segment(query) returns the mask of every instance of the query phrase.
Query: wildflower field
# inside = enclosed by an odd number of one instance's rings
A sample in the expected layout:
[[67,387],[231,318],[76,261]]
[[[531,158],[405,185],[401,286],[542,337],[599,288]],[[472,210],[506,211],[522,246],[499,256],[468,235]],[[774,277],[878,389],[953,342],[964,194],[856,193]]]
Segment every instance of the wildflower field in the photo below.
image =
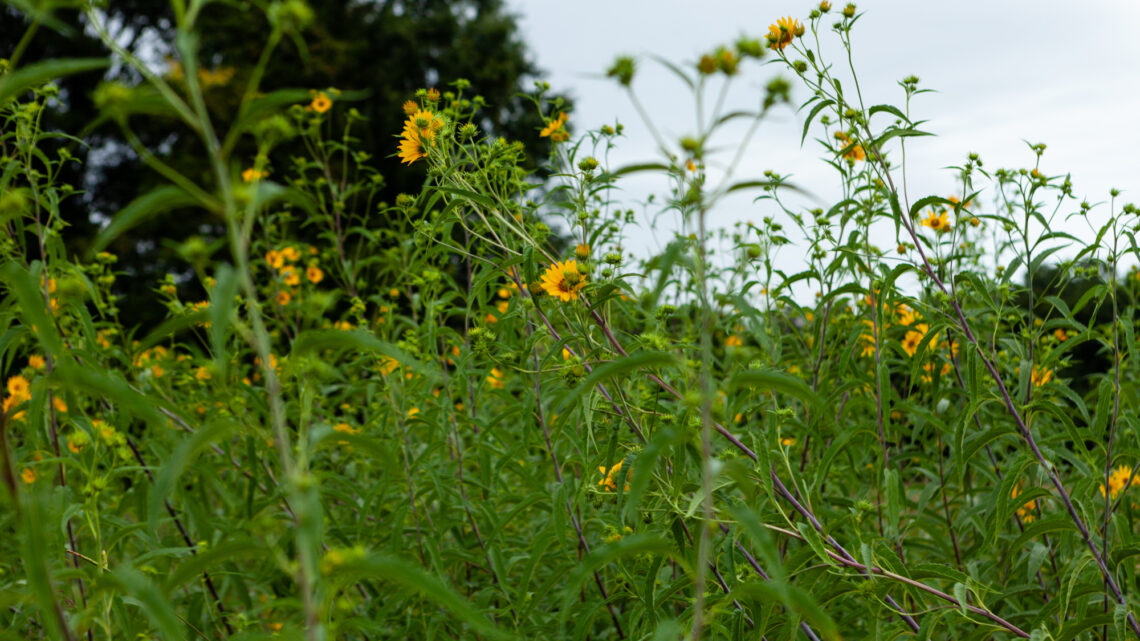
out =
[[[618,58],[604,73],[625,90],[661,152],[651,163],[609,166],[629,124],[578,122],[571,104],[538,80],[522,98],[540,154],[508,136],[478,82],[457,76],[389,95],[267,82],[274,56],[310,54],[316,3],[288,0],[242,4],[171,1],[172,55],[152,60],[124,44],[122,26],[97,3],[8,2],[3,27],[22,26],[0,67],[0,374],[0,639],[478,639],[669,640],[690,639],[1140,639],[1139,536],[1140,418],[1137,414],[1137,208],[1114,191],[1097,204],[1082,202],[1043,144],[1028,145],[1023,168],[993,168],[973,153],[950,169],[906,162],[908,139],[925,135],[919,77],[901,78],[893,95],[865,95],[852,54],[864,16],[855,5],[822,2],[691,60]],[[148,187],[79,238],[68,212],[98,187],[67,179],[97,132],[111,130],[141,169],[131,179]],[[756,177],[733,172],[778,109],[797,114],[796,133],[830,170],[831,185],[797,184],[773,170]],[[661,135],[635,90],[642,65],[665,65],[697,104],[700,128],[677,140]],[[643,207],[682,221],[662,252],[643,257],[630,250],[645,222],[617,198],[632,174],[655,176],[663,189]],[[265,32],[238,68],[203,45],[219,32],[202,21],[241,10]],[[54,108],[75,98],[62,81],[94,73],[96,120],[65,131],[43,124]],[[117,254],[151,243],[175,257],[143,295],[124,295],[143,274]],[[80,57],[31,54],[39,44],[77,37],[58,16],[71,10],[102,51]],[[752,111],[727,111],[716,95],[768,64],[783,75],[758,86]],[[959,187],[953,194],[913,194],[905,176],[949,174]],[[716,226],[729,194],[750,193],[748,224]],[[176,243],[131,236],[189,221],[200,228]],[[391,196],[379,156],[413,179],[412,187]],[[366,103],[393,116],[374,149]],[[801,208],[798,194],[841,193],[832,203]],[[131,321],[126,304],[158,311],[153,321]],[[803,257],[793,272],[773,260],[780,251]],[[719,132],[740,123],[746,134],[728,146]],[[139,134],[153,123],[179,142]],[[173,149],[187,149],[196,164],[176,164]]]

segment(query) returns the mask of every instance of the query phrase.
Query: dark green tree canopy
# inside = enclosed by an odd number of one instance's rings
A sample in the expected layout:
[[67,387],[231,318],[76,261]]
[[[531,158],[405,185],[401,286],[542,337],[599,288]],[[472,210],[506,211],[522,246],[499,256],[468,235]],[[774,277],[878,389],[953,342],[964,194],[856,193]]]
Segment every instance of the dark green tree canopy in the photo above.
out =
[[[399,106],[421,88],[436,87],[443,90],[460,77],[472,83],[466,94],[483,96],[489,106],[482,127],[485,132],[524,142],[531,159],[544,155],[549,147],[537,134],[543,122],[531,103],[518,94],[529,90],[538,73],[519,37],[517,23],[500,0],[323,0],[310,4],[314,19],[300,36],[289,38],[273,52],[261,84],[263,92],[286,88],[317,89],[336,88],[364,118],[351,132],[385,180],[381,199],[392,203],[398,193],[419,191],[422,168],[401,166],[395,152],[404,114]],[[87,149],[71,149],[80,160],[63,179],[86,190],[82,198],[72,199],[66,212],[68,246],[77,254],[86,251],[99,226],[137,196],[164,181],[142,162],[114,121],[103,121],[86,132]],[[200,68],[215,74],[205,93],[218,130],[225,131],[240,102],[245,82],[258,61],[271,28],[261,2],[208,3],[200,17]],[[119,267],[132,277],[121,281],[121,309],[127,326],[152,322],[164,313],[154,308],[151,293],[163,274],[186,273],[187,266],[174,249],[189,237],[219,238],[222,225],[201,210],[173,213],[123,234],[109,250],[119,256]],[[164,74],[180,71],[173,41],[174,19],[168,3],[131,0],[111,3],[107,9],[117,42]],[[203,186],[211,182],[200,139],[172,118],[135,116],[129,119],[130,129],[150,152]],[[61,80],[60,99],[44,124],[51,129],[77,132],[97,120],[92,97],[102,80],[137,85],[141,78],[117,64],[104,76],[89,72]],[[84,28],[84,18],[75,11],[57,11],[55,29],[41,28],[30,42],[22,60],[106,55],[103,45]],[[299,149],[284,143],[270,157],[276,176],[286,172]],[[12,52],[24,29],[4,28],[0,30],[0,49]],[[23,14],[6,5],[0,17],[6,26],[21,27]],[[249,140],[242,140],[237,149],[247,146],[251,163],[255,152]]]

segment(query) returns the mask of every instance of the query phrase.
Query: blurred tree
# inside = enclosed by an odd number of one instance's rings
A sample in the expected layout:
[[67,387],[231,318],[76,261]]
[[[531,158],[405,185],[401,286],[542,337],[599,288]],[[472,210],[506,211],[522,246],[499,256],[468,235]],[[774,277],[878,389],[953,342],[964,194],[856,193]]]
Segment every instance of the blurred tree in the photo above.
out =
[[[271,58],[261,85],[264,92],[283,88],[338,89],[367,96],[350,104],[368,120],[352,131],[386,181],[382,198],[391,203],[400,192],[419,192],[423,168],[401,166],[394,154],[404,115],[400,107],[418,88],[446,86],[460,77],[472,82],[468,95],[483,95],[488,105],[482,130],[524,142],[530,159],[548,154],[549,144],[537,135],[543,123],[531,104],[517,94],[529,91],[538,73],[518,35],[516,18],[505,10],[502,0],[323,0],[311,3],[315,19],[301,38],[283,41]],[[71,251],[85,253],[101,223],[136,197],[164,181],[141,162],[113,122],[103,122],[83,136],[89,148],[71,150],[83,161],[62,178],[86,190],[84,198],[70,201],[64,215],[70,226],[65,233]],[[120,257],[119,267],[132,277],[119,280],[121,318],[126,326],[151,325],[166,313],[154,303],[153,291],[165,273],[188,274],[188,264],[178,256],[177,247],[192,236],[221,237],[221,223],[200,210],[170,213],[131,230],[108,249]],[[220,131],[228,129],[227,117],[235,112],[245,83],[260,55],[270,30],[265,11],[252,2],[208,3],[199,19],[200,65],[205,72],[206,99]],[[181,72],[174,53],[174,20],[168,3],[141,0],[118,0],[108,5],[108,23],[117,42],[168,76]],[[133,117],[129,126],[146,148],[191,179],[209,188],[212,182],[200,141],[180,123],[159,117]],[[105,76],[84,74],[62,79],[60,99],[45,117],[45,128],[77,133],[97,118],[91,95],[103,79],[134,85],[142,79],[118,64]],[[106,51],[74,10],[55,12],[56,29],[41,28],[33,38],[20,64],[56,57],[106,56]],[[12,51],[23,34],[20,12],[6,4],[0,13],[0,52]],[[271,159],[277,176],[283,175],[301,148],[282,144]],[[182,295],[192,298],[201,293],[187,290]]]

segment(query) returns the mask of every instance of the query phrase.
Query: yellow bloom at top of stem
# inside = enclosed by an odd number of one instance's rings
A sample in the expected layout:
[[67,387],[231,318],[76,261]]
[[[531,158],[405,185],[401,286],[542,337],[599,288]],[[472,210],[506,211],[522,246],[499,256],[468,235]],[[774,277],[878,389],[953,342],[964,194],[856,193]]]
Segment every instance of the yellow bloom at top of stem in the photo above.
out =
[[492,367],[490,374],[486,378],[487,383],[494,389],[502,389],[504,386],[505,375],[503,371],[496,367]]
[[565,124],[568,120],[569,115],[564,112],[559,112],[555,118],[548,122],[546,126],[540,131],[540,137],[549,137],[554,141],[559,142],[563,142],[569,139],[569,135],[565,128]]
[[784,18],[779,18],[776,23],[769,26],[769,32],[766,37],[769,43],[770,48],[778,50],[783,50],[796,37],[802,36],[805,31],[804,27],[795,19],[789,16]]
[[404,129],[399,146],[398,156],[403,164],[410,164],[419,160],[427,157],[427,153],[426,148],[418,130],[414,129]]
[[585,286],[586,276],[579,271],[576,260],[553,263],[544,273],[540,282],[541,286],[549,295],[565,302],[578,299],[578,292]]
[[[615,478],[621,471],[624,460],[618,462],[608,469],[603,466],[599,466],[599,470],[603,477],[597,485],[604,487],[607,491],[617,491],[617,482]],[[625,486],[625,491],[629,491],[628,482]]]
[[325,92],[316,92],[313,99],[308,107],[308,109],[322,114],[328,111],[332,106],[332,102]]
[[[908,331],[903,340],[903,348],[909,356],[913,357],[917,351],[919,346],[929,329],[928,324],[918,324],[912,329]],[[930,346],[934,347],[933,340]]]
[[1038,387],[1044,385],[1052,380],[1053,374],[1053,370],[1040,366],[1034,366],[1031,373],[1031,382],[1034,387]]
[[935,212],[932,211],[928,217],[920,221],[920,225],[928,227],[938,233],[943,233],[950,230],[950,225],[947,211]]
[[740,336],[734,335],[729,335],[725,340],[725,347],[738,347],[743,345],[743,341]]
[[407,100],[402,106],[404,113],[409,116],[415,113],[419,108],[416,102],[411,100]]
[[306,270],[306,276],[309,281],[314,284],[318,284],[323,280],[324,276],[323,272],[317,265],[309,265]]
[[9,395],[26,400],[30,398],[30,384],[24,376],[20,375],[16,375],[8,378],[6,385]]
[[248,183],[257,181],[265,178],[269,175],[267,171],[255,169],[256,168],[248,168],[241,173],[243,181]]

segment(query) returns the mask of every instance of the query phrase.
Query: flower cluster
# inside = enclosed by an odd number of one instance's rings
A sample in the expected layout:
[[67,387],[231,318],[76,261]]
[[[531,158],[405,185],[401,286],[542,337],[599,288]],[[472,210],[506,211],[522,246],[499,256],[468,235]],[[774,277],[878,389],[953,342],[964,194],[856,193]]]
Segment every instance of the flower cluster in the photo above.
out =
[[[609,491],[617,491],[617,479],[620,479],[619,473],[621,472],[624,461],[619,461],[608,469],[600,465],[599,470],[603,477],[597,484]],[[626,482],[624,490],[629,492],[629,486]]]
[[[12,409],[30,400],[30,385],[28,380],[22,375],[16,375],[9,378],[6,383],[7,395],[3,402],[3,410],[6,414]],[[23,410],[12,415],[13,420],[23,420],[25,413]]]
[[[1110,498],[1114,499],[1122,492],[1136,482],[1132,477],[1131,469],[1127,466],[1121,465],[1112,470],[1109,475],[1109,485],[1108,490]],[[1105,494],[1105,487],[1102,483],[1099,487],[1102,498]]]
[[[282,306],[289,304],[297,294],[301,283],[301,268],[298,263],[303,255],[295,246],[287,246],[277,250],[269,250],[265,255],[266,262],[278,277],[283,285],[290,289],[278,289],[275,295],[276,302]],[[324,274],[319,266],[315,247],[309,247],[308,251],[310,258],[304,270],[305,279],[315,285],[320,283],[324,278]]]
[[776,23],[769,26],[769,32],[766,36],[770,48],[781,51],[797,37],[802,36],[805,32],[804,26],[790,16],[783,18],[779,18]]

